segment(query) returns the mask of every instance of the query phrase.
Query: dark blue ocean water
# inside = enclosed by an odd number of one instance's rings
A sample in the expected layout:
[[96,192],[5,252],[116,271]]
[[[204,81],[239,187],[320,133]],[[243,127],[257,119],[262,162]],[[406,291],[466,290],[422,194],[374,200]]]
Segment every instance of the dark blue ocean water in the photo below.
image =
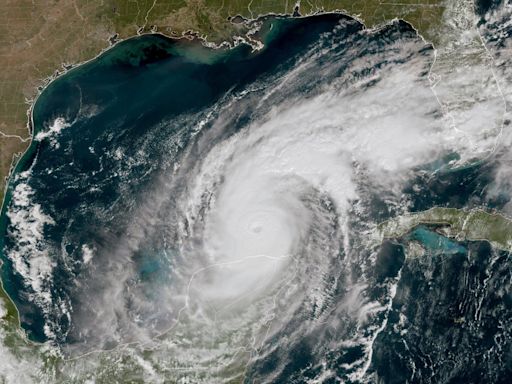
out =
[[[206,111],[228,93],[240,92],[257,79],[293,65],[294,57],[323,33],[332,30],[342,16],[333,15],[307,20],[282,20],[273,24],[271,33],[264,33],[270,26],[264,26],[261,31],[268,46],[260,52],[254,53],[249,45],[241,45],[233,49],[214,50],[203,47],[199,41],[171,40],[159,35],[144,36],[120,43],[98,58],[71,71],[50,84],[38,99],[33,112],[35,133],[47,131],[57,118],[64,118],[71,126],[62,130],[56,138],[49,137],[40,141],[35,140],[17,166],[16,174],[31,169],[28,182],[35,192],[32,200],[44,205],[44,211],[55,220],[55,225],[45,231],[45,240],[54,245],[62,244],[66,260],[56,255],[57,268],[54,277],[53,295],[69,298],[70,285],[81,273],[82,245],[93,240],[99,243],[122,234],[130,220],[130,213],[147,197],[145,193],[160,175],[172,166],[181,151],[188,145],[193,127],[202,118],[206,117]],[[5,258],[2,276],[7,290],[21,310],[22,324],[32,339],[42,341],[46,339],[43,332],[44,318],[39,307],[26,301],[23,282],[12,270],[11,260]],[[2,249],[15,247],[16,238],[2,236]],[[146,261],[140,266],[144,274],[149,274],[159,263]],[[353,22],[344,33],[352,33],[362,28]],[[240,121],[248,120],[252,112],[240,110]],[[9,221],[4,212],[2,228],[3,234],[8,229]],[[63,334],[71,326],[63,316]],[[8,189],[16,189],[17,181],[15,176]],[[118,158],[115,151],[122,152],[122,158]],[[9,209],[9,193],[5,208]]]
[[[1,275],[5,288],[20,311],[22,327],[33,341],[49,341],[61,346],[80,344],[86,340],[93,346],[99,341],[84,331],[83,323],[74,323],[75,315],[86,322],[91,311],[101,304],[94,296],[103,289],[102,282],[113,274],[108,246],[124,237],[139,208],[162,197],[152,192],[173,170],[179,159],[202,158],[209,148],[198,147],[196,135],[213,130],[211,116],[221,115],[223,104],[234,97],[236,108],[227,128],[212,136],[210,146],[223,141],[251,122],[261,112],[252,109],[262,87],[272,87],[274,77],[291,71],[299,64],[298,58],[327,33],[335,30],[333,39],[344,42],[334,57],[319,57],[318,66],[336,62],[337,68],[329,78],[311,72],[302,84],[284,91],[280,98],[309,97],[347,70],[350,61],[381,51],[396,40],[419,42],[416,56],[430,58],[432,53],[431,46],[422,47],[413,29],[404,22],[396,22],[377,33],[365,34],[360,23],[341,15],[325,15],[302,19],[270,18],[265,20],[259,34],[266,47],[256,52],[244,44],[232,49],[211,50],[197,41],[171,40],[159,35],[142,36],[122,42],[92,61],[72,70],[51,83],[38,98],[33,113],[35,140],[18,164],[10,182],[0,228],[2,266]],[[389,290],[386,284],[402,274],[388,324],[377,339],[370,372],[385,382],[423,382],[430,373],[449,378],[451,366],[455,366],[453,382],[471,382],[479,377],[501,380],[510,370],[495,359],[477,361],[486,352],[477,336],[482,331],[485,343],[502,331],[493,317],[511,318],[511,299],[496,304],[492,287],[509,284],[504,277],[510,270],[506,254],[497,252],[484,243],[459,243],[443,237],[432,228],[419,227],[406,237],[385,242],[378,253],[376,262],[368,269],[354,265],[351,278],[356,280],[362,276],[369,281],[368,297],[384,302]],[[318,374],[320,360],[349,383],[351,366],[364,356],[364,345],[353,345],[328,351],[329,340],[356,333],[355,326],[340,333],[307,335],[276,350],[248,369],[248,377],[257,381],[281,367],[275,382],[286,383],[301,382]],[[415,212],[435,206],[469,207],[481,204],[482,193],[490,182],[488,169],[493,165],[485,163],[454,171],[416,174],[403,192]],[[172,284],[169,260],[179,259],[175,244],[160,236],[153,223],[148,223],[139,247],[130,253],[130,265],[139,272],[129,287],[139,287],[158,314],[158,290],[160,285]],[[53,222],[43,226],[36,248],[20,248],[23,233],[14,227],[11,213],[25,209],[12,198],[21,185],[29,191],[30,208],[39,205]],[[9,254],[19,249],[46,252],[54,265],[49,278],[42,280],[42,286],[32,287],[15,269]],[[395,213],[382,191],[368,191],[368,217],[375,221],[385,220]],[[422,260],[405,260],[404,248],[410,241],[423,245],[427,257]],[[348,278],[333,278],[335,297],[345,295],[343,284]],[[491,314],[460,327],[461,318],[473,316],[479,311]],[[449,161],[451,154],[424,166],[423,171]],[[408,59],[397,55],[396,61],[376,62],[376,67],[402,63]],[[84,246],[94,249],[95,258],[87,263],[84,258]],[[163,210],[156,209],[154,214],[156,223],[165,222]],[[59,132],[50,133],[59,117],[65,124]],[[51,301],[39,299],[37,288],[50,294]],[[484,304],[471,303],[473,289]],[[158,329],[162,320],[142,319]],[[372,68],[362,68],[353,78],[370,73]],[[301,320],[291,321],[286,330],[296,328]],[[351,225],[357,241],[358,220]],[[169,200],[183,190],[169,190]],[[127,299],[126,310],[138,309]],[[411,186],[419,183],[424,186],[420,193]],[[497,271],[491,280],[488,270],[493,268]],[[369,252],[362,251],[361,259],[369,258]],[[422,365],[433,355],[432,365]],[[255,94],[247,102],[245,94]],[[494,208],[505,202],[495,201]],[[451,355],[449,364],[442,361]],[[464,372],[466,366],[476,367]]]

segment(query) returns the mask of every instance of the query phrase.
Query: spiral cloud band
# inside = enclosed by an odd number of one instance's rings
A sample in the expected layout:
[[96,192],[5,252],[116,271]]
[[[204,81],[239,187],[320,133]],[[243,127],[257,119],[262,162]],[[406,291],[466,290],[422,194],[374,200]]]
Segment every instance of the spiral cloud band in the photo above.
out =
[[[369,367],[374,340],[383,326],[397,287],[396,273],[379,280],[373,272],[380,245],[374,235],[377,224],[388,217],[406,212],[413,203],[406,191],[419,189],[418,177],[433,177],[442,171],[452,172],[493,156],[504,131],[504,96],[486,61],[437,82],[436,52],[408,24],[397,21],[379,30],[366,30],[354,20],[334,14],[312,20],[264,20],[261,33],[267,41],[260,53],[243,46],[205,58],[209,50],[156,38],[139,44],[154,45],[168,56],[158,65],[146,57],[137,59],[146,72],[136,76],[121,54],[107,53],[102,64],[92,63],[80,73],[59,79],[47,92],[62,93],[66,96],[38,121],[46,128],[35,136],[37,148],[28,169],[16,175],[12,189],[5,253],[14,270],[11,284],[19,283],[22,323],[34,340],[52,343],[68,358],[84,361],[103,351],[151,351],[153,361],[173,372],[209,372],[204,376],[220,381],[243,374],[259,382],[284,382],[296,372],[315,371],[311,378],[334,377],[336,369],[344,368],[343,380],[362,380]],[[125,87],[124,77],[107,72],[110,65],[136,77],[140,88],[167,73],[168,78],[139,93]],[[465,84],[466,102],[457,104],[448,90],[449,82]],[[107,78],[115,80],[118,93],[113,98],[100,85]],[[65,185],[64,191],[53,190],[51,179]],[[345,351],[342,358],[334,358],[334,351]],[[480,100],[469,98],[478,92]]]

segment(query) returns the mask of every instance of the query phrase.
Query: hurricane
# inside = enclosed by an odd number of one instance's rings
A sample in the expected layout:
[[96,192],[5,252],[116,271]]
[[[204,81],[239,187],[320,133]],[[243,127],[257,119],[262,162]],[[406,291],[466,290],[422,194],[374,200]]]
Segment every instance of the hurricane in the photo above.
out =
[[[458,285],[448,278],[454,269],[473,273],[477,259],[498,278],[511,269],[503,250],[447,237],[425,226],[400,239],[384,239],[378,229],[385,220],[438,206],[461,208],[478,206],[507,207],[494,192],[505,185],[509,143],[506,84],[508,57],[496,58],[509,34],[494,34],[491,18],[474,36],[462,35],[462,43],[484,36],[496,45],[478,52],[481,56],[458,73],[447,71],[440,51],[422,39],[409,24],[398,20],[377,29],[368,29],[356,20],[338,13],[304,18],[268,17],[258,20],[257,38],[264,43],[258,48],[241,42],[237,47],[212,49],[186,39],[171,40],[157,34],[129,39],[54,81],[40,96],[34,108],[34,141],[11,179],[5,213],[2,278],[6,290],[18,308],[21,325],[29,340],[71,368],[66,374],[71,382],[94,377],[110,378],[121,366],[127,381],[166,382],[164,376],[178,382],[332,383],[387,382],[397,353],[403,363],[395,370],[412,382],[435,382],[432,371],[447,378],[457,365],[429,367],[439,349],[417,342],[424,355],[415,350],[415,334],[425,329],[443,339],[435,320],[420,327],[421,318],[435,318],[436,306]],[[510,340],[500,326],[492,331],[502,352],[482,362],[487,376],[496,379],[510,370]],[[479,289],[481,312],[495,287],[491,277]],[[417,299],[432,309],[427,314],[413,311]],[[451,343],[454,355],[463,356],[463,344]],[[502,319],[509,321],[511,308],[505,302]],[[44,376],[50,383],[57,373]]]

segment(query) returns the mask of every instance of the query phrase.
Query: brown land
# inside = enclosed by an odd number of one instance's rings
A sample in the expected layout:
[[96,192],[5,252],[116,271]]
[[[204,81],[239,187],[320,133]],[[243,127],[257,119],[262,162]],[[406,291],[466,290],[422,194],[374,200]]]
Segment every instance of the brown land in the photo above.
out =
[[[294,11],[295,1],[289,0],[35,0],[3,0],[0,4],[0,202],[3,198],[5,182],[16,155],[24,151],[30,143],[30,133],[27,127],[29,110],[32,102],[39,92],[57,72],[63,72],[63,64],[76,64],[94,57],[109,46],[109,38],[116,34],[123,38],[153,31],[158,31],[170,36],[178,36],[189,29],[213,42],[229,40],[240,29],[227,20],[231,16],[240,15],[246,18],[254,18],[269,13],[290,14]],[[390,21],[395,18],[402,18],[409,22],[428,40],[435,42],[436,30],[441,23],[444,8],[441,0],[309,0],[300,2],[300,14],[305,15],[317,12],[343,11],[362,20],[370,28]]]

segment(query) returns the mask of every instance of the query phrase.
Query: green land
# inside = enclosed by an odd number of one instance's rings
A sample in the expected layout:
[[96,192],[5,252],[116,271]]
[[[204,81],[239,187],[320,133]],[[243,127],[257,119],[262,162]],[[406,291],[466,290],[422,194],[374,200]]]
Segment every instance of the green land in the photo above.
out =
[[[310,0],[297,2],[289,0],[39,0],[3,0],[0,5],[0,114],[0,200],[3,200],[5,182],[17,159],[30,143],[29,119],[31,106],[43,87],[69,67],[91,59],[110,47],[110,38],[124,39],[144,33],[159,32],[171,37],[178,37],[190,30],[211,43],[230,42],[236,36],[244,36],[249,28],[247,24],[230,22],[232,17],[239,15],[246,19],[254,19],[267,14],[293,14],[298,3],[300,15],[339,11],[358,18],[369,28],[385,24],[396,18],[402,19],[414,26],[427,41],[439,46],[445,25],[444,14],[448,0]],[[495,248],[512,251],[512,221],[499,214],[476,210],[460,210],[448,208],[434,208],[427,211],[397,217],[379,225],[376,232],[379,239],[401,237],[418,225],[438,225],[445,235],[460,240],[488,240]],[[28,343],[20,328],[17,310],[4,291],[0,288],[1,307],[8,313],[0,319],[2,331],[2,343],[10,348],[15,356],[42,356],[45,369],[57,378],[58,366],[64,364],[60,358],[44,351],[43,347]],[[104,378],[116,377],[117,373],[105,370],[102,374]],[[123,363],[118,361],[111,367]]]
[[[100,1],[80,0],[5,0],[0,3],[0,95],[0,202],[3,198],[7,179],[21,153],[27,149],[31,140],[29,125],[30,109],[37,96],[50,81],[68,68],[93,58],[111,45],[110,39],[116,35],[118,40],[146,33],[159,32],[171,37],[178,37],[190,30],[211,43],[232,42],[234,36],[244,36],[250,28],[246,23],[234,23],[230,21],[236,15],[250,20],[269,14],[292,15],[298,3],[298,12],[303,15],[338,11],[356,17],[370,28],[385,24],[396,18],[401,18],[412,24],[427,41],[436,42],[445,8],[443,0],[407,0],[393,1],[371,0],[310,0],[297,2],[289,0],[107,0]],[[17,318],[16,310],[0,287],[0,295],[6,299],[9,318]]]
[[435,207],[429,210],[397,217],[383,223],[378,226],[378,232],[382,238],[393,238],[400,237],[406,234],[415,227],[422,224],[439,226],[443,235],[454,238],[460,241],[477,241],[484,240],[490,242],[495,248],[507,251],[512,251],[512,221],[498,213],[491,213],[481,210],[465,210],[450,208]]

